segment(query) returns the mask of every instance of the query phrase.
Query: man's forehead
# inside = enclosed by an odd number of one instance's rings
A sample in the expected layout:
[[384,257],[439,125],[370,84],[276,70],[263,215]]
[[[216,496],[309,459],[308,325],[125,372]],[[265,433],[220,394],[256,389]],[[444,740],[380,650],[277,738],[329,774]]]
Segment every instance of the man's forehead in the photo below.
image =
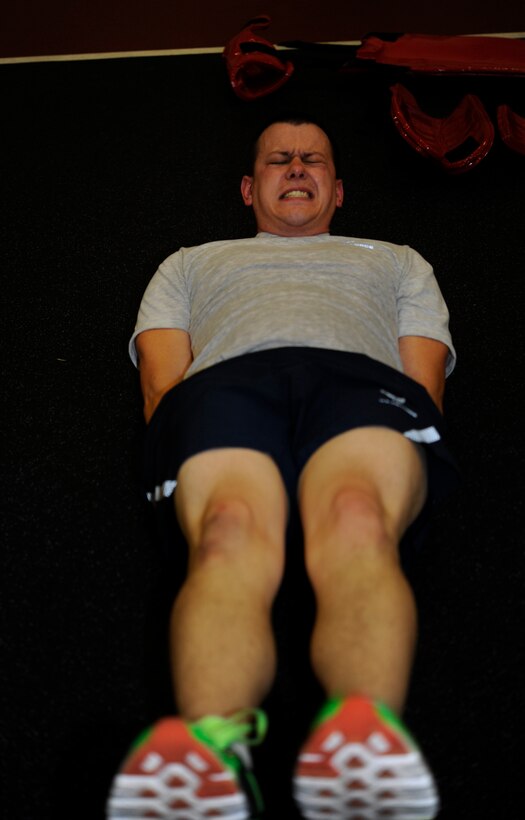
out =
[[304,153],[320,152],[325,153],[331,153],[330,143],[326,134],[317,126],[311,123],[298,125],[283,123],[276,123],[268,127],[261,135],[259,141],[259,152],[270,153],[276,152],[281,153],[293,153],[297,151]]

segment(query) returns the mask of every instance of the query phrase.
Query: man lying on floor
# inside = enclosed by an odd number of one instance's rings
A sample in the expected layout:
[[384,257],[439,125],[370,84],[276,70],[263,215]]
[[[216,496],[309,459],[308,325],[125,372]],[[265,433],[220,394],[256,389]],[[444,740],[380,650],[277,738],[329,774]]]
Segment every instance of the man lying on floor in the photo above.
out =
[[[243,202],[254,209],[258,232],[254,238],[213,242],[176,252],[161,265],[144,294],[130,351],[138,362],[148,424],[146,478],[151,500],[161,504],[169,497],[188,546],[188,575],[174,603],[171,625],[171,654],[177,715],[164,718],[140,738],[115,778],[108,804],[108,817],[245,818],[260,816],[262,806],[246,746],[263,738],[267,718],[259,707],[274,683],[276,655],[270,615],[285,565],[285,534],[290,504],[298,504],[304,537],[305,566],[316,598],[316,619],[311,641],[311,665],[326,694],[326,703],[298,753],[293,792],[303,817],[348,818],[358,816],[434,818],[439,806],[436,786],[420,749],[401,722],[414,652],[417,619],[413,593],[400,567],[399,544],[407,530],[455,481],[455,465],[443,441],[441,413],[445,378],[456,360],[448,328],[448,312],[429,264],[409,246],[330,235],[331,218],[343,202],[343,185],[336,171],[336,148],[326,132],[311,119],[273,121],[257,138],[252,172],[241,180]],[[357,754],[362,763],[357,780],[352,764]]]

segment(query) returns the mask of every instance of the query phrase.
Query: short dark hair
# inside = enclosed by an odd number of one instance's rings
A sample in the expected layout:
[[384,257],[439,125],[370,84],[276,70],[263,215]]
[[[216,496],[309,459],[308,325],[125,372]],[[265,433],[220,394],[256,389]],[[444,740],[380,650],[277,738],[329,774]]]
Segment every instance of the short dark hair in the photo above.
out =
[[254,166],[258,155],[260,138],[264,132],[271,126],[275,124],[289,124],[294,126],[307,125],[314,125],[324,132],[330,144],[336,175],[339,176],[340,158],[339,148],[333,135],[329,129],[317,118],[304,113],[293,112],[274,116],[270,119],[261,127],[260,127],[253,140],[250,159],[250,175],[252,175]]

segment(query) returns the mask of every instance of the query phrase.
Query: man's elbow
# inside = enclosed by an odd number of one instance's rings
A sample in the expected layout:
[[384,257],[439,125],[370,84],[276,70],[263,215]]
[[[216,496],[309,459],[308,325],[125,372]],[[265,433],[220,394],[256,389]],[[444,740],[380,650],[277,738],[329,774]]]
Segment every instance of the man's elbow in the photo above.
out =
[[144,401],[143,411],[146,422],[148,424],[156,409],[165,395],[174,387],[182,381],[184,376],[185,371],[183,370],[178,374],[168,380],[163,380],[159,381],[155,379],[149,378],[141,373],[141,388]]

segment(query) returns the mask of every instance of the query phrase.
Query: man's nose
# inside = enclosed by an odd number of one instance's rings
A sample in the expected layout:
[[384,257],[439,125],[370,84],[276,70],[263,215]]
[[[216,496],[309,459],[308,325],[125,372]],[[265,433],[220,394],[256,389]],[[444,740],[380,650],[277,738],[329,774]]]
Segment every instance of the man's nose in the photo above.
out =
[[293,157],[289,164],[287,172],[287,177],[290,178],[305,177],[305,168],[303,163],[300,157]]

